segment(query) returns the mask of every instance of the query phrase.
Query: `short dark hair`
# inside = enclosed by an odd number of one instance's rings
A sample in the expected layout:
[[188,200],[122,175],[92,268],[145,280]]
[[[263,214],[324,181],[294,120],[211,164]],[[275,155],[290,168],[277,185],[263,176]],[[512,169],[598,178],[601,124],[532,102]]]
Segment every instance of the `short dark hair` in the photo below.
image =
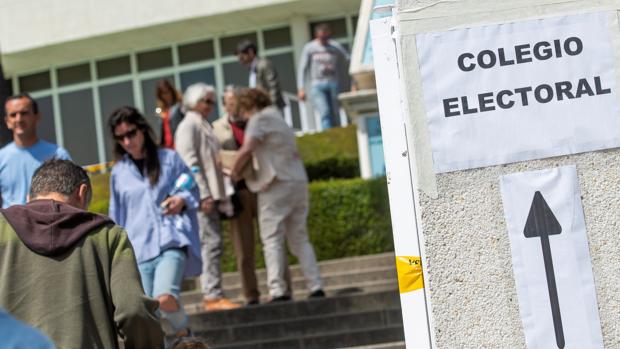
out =
[[249,53],[250,49],[256,55],[258,51],[256,45],[251,41],[246,39],[241,41],[237,44],[237,48],[235,52],[235,54],[244,53]]
[[8,97],[5,102],[6,103],[12,100],[16,100],[24,98],[28,99],[32,107],[32,112],[37,115],[39,111],[37,102],[27,93],[23,92],[18,94]]
[[31,182],[30,197],[35,198],[39,195],[53,193],[57,193],[68,196],[74,193],[77,188],[82,184],[87,184],[88,187],[91,188],[90,180],[85,170],[71,161],[67,160],[52,159],[46,161],[35,171]]
[[183,337],[175,340],[170,347],[172,349],[209,349],[210,347],[207,342],[203,339],[195,337]]
[[329,24],[325,23],[318,23],[314,28],[314,33],[321,31],[331,32],[331,28],[330,28]]

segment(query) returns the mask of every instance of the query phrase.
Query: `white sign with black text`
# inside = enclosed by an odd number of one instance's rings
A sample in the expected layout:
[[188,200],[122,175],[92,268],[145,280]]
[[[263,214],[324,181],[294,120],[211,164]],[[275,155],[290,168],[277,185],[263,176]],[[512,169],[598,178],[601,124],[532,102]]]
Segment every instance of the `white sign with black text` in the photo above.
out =
[[579,349],[603,349],[603,342],[583,211],[577,174],[575,166],[565,166],[558,168],[513,174],[502,176],[500,181],[502,198],[511,247],[513,267],[521,317],[528,349],[570,348]]
[[446,172],[616,147],[620,147],[620,115],[610,29],[618,30],[618,19],[615,11],[593,13],[492,25],[434,33],[416,34],[416,40],[435,172]]

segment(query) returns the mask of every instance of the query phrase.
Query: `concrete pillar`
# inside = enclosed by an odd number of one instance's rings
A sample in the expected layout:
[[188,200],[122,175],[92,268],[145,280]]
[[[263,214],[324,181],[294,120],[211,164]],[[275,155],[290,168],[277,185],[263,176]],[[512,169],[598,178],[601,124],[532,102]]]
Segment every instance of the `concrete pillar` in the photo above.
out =
[[[311,35],[307,17],[302,15],[297,15],[290,18],[290,25],[292,37],[291,36],[294,51],[293,53],[294,57],[296,74],[297,74],[297,68],[300,61],[302,51],[305,44],[311,40]],[[319,126],[316,121],[314,115],[314,111],[310,103],[300,103],[301,112],[303,117],[305,110],[306,121],[301,123],[307,125],[308,130],[317,130]],[[306,83],[305,87],[306,92],[310,91]]]
[[311,39],[311,35],[309,29],[308,21],[307,17],[301,15],[297,15],[290,18],[290,25],[292,37],[291,36],[294,52],[294,59],[297,64],[300,59],[301,53],[304,45]]

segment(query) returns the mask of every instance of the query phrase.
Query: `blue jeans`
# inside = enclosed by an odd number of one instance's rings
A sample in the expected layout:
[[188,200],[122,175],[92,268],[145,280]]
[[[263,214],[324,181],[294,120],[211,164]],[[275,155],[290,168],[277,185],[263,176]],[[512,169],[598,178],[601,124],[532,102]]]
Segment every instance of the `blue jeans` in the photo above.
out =
[[337,82],[333,81],[326,81],[328,82],[313,83],[311,90],[311,98],[315,111],[320,114],[322,128],[323,130],[331,128],[334,124],[334,120],[338,120],[339,112],[339,105],[338,101],[339,87]]
[[168,294],[175,297],[179,306],[178,310],[174,312],[159,311],[162,318],[168,319],[175,333],[186,328],[188,322],[188,318],[180,301],[180,294],[182,278],[186,259],[186,253],[180,249],[170,249],[162,252],[159,256],[138,265],[145,294],[150,297],[156,298],[162,295]]

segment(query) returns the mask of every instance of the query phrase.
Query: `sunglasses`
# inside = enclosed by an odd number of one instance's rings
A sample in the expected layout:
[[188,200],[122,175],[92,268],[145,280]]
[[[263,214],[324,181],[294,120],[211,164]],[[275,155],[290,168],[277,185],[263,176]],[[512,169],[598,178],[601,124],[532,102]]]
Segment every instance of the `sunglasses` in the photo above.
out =
[[123,141],[126,138],[131,139],[136,136],[138,130],[139,129],[135,128],[134,129],[126,132],[127,133],[116,135],[115,133],[114,138],[115,140],[121,142],[119,141]]
[[212,99],[203,98],[203,99],[199,100],[207,104],[208,105],[215,105],[216,103],[216,101]]

